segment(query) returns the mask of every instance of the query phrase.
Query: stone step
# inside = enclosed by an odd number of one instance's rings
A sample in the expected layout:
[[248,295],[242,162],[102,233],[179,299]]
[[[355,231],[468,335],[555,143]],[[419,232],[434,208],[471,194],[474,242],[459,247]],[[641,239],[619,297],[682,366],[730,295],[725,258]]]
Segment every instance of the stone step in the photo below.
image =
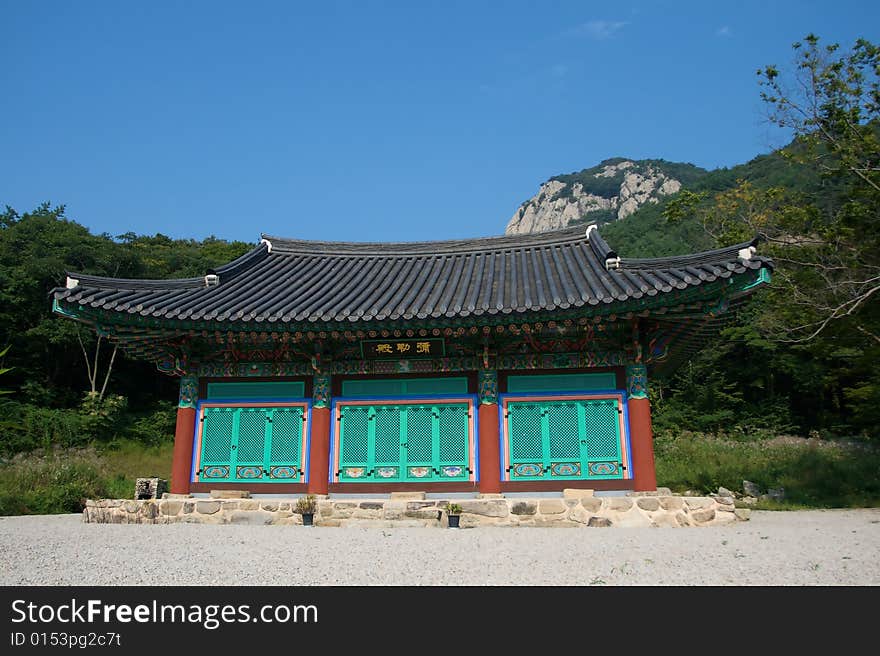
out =
[[210,490],[210,497],[214,499],[246,499],[251,498],[251,494],[249,491],[233,490]]
[[390,492],[390,500],[424,500],[427,494],[423,491],[399,491],[397,492]]

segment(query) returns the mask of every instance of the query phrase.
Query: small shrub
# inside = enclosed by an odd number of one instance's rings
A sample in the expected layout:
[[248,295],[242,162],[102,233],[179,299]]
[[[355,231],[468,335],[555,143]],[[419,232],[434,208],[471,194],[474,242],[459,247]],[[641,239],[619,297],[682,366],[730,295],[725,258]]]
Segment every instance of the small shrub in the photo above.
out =
[[88,392],[81,403],[79,410],[87,419],[92,427],[92,432],[94,436],[105,440],[110,438],[115,434],[116,430],[125,419],[128,403],[125,397],[118,395],[107,395],[102,398],[96,393]]
[[176,404],[168,402],[159,404],[155,409],[146,414],[130,416],[128,425],[121,432],[125,437],[148,445],[156,445],[172,441],[175,432],[177,408]]
[[84,445],[95,439],[97,426],[93,419],[75,410],[47,408],[20,403],[12,403],[3,409],[14,425],[4,428],[0,449],[5,455],[42,448],[48,449],[53,445],[64,447],[72,447]]
[[299,514],[315,514],[317,503],[315,495],[309,494],[303,497],[300,497],[295,505],[293,512]]

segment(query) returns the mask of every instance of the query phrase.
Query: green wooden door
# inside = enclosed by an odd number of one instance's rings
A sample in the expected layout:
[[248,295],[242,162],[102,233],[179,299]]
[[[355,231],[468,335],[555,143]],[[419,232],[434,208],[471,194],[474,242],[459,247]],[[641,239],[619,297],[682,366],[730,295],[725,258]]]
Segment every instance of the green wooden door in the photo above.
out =
[[427,403],[357,405],[339,404],[339,463],[338,480],[342,482],[411,482],[427,480],[461,480],[469,477],[470,414],[469,403],[446,402]]
[[623,478],[623,466],[621,449],[619,412],[620,404],[618,399],[578,399],[545,400],[508,402],[505,419],[510,461],[507,468],[510,480],[581,479],[608,479]]
[[202,409],[201,452],[199,466],[199,480],[208,481],[251,482],[300,482],[302,478],[302,445],[306,415],[304,406],[280,407],[257,407],[206,407]]

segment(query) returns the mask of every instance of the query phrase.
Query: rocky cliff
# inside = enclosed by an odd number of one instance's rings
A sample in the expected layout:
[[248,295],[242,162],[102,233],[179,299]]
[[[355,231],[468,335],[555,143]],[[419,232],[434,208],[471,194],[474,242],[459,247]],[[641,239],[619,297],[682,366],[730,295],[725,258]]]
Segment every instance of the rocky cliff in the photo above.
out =
[[567,175],[556,176],[542,184],[537,195],[523,203],[508,222],[505,234],[518,234],[559,229],[579,223],[602,223],[628,216],[647,203],[657,203],[660,198],[678,192],[682,186],[705,174],[704,170],[689,164],[672,163],[661,160],[632,160],[616,158],[604,161],[595,167]]

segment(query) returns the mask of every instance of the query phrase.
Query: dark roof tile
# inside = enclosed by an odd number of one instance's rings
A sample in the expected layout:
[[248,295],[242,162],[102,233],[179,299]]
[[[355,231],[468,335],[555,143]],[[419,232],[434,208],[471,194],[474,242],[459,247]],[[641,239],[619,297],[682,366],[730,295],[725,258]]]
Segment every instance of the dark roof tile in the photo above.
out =
[[254,249],[237,259],[210,272],[219,276],[218,284],[207,287],[205,279],[153,280],[113,279],[70,273],[79,282],[73,289],[57,288],[53,294],[60,303],[172,320],[201,320],[221,322],[355,322],[372,320],[455,317],[603,305],[694,286],[761,267],[773,268],[767,258],[738,259],[739,251],[754,242],[685,256],[654,259],[620,259],[617,269],[607,270],[605,261],[618,257],[594,229],[587,240],[581,227],[544,233],[462,240],[387,244],[307,241],[267,237]]

